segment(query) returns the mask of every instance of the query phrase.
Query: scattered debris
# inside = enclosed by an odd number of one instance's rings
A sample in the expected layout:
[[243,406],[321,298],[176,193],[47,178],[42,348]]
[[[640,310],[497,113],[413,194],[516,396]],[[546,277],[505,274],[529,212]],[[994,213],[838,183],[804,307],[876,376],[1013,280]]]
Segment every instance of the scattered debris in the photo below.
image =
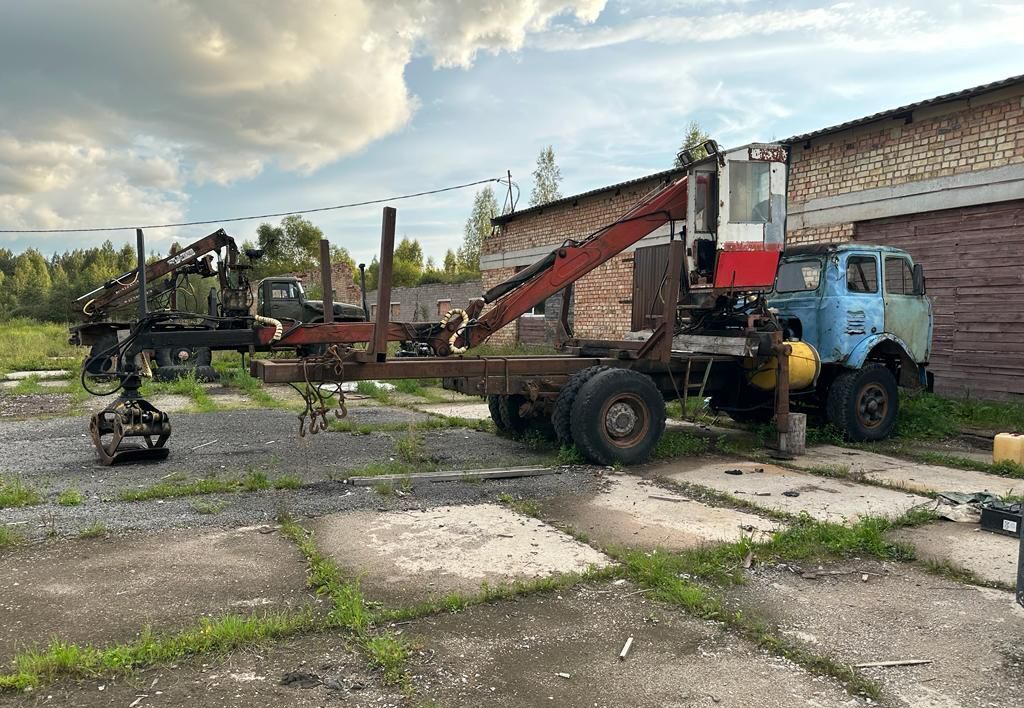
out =
[[854,664],[854,668],[874,668],[887,667],[906,666],[930,664],[933,663],[933,660],[910,659],[904,660],[883,661],[875,662],[870,662]]
[[763,497],[767,497],[772,495],[772,493],[770,492],[755,492],[755,496]]
[[321,685],[322,679],[315,674],[303,672],[293,671],[285,674],[280,681],[280,685],[298,688],[309,689]]
[[560,672],[555,675],[564,679],[570,679],[571,677],[569,673],[566,673]]
[[800,497],[800,492],[796,490],[787,490],[783,492],[782,491],[782,495],[788,497]]
[[630,649],[634,639],[633,636],[629,636],[620,652],[619,657],[620,661],[625,659]]
[[742,475],[743,471],[740,469],[726,469],[723,473],[730,475]]
[[191,448],[192,451],[194,451],[207,446],[212,445],[220,441],[215,439],[215,440],[210,441]]
[[745,569],[750,569],[752,565],[754,557],[754,553],[752,549],[746,555],[741,566]]
[[687,499],[658,495],[648,495],[649,499],[672,502],[683,502],[688,501]]

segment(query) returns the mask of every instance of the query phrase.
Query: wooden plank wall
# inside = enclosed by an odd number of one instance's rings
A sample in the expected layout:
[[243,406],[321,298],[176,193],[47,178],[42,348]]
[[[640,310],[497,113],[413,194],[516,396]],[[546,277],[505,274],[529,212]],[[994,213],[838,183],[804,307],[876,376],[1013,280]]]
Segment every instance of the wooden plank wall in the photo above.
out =
[[663,312],[663,305],[659,302],[660,290],[666,274],[669,248],[666,244],[635,249],[634,255],[633,284],[631,330],[636,331],[653,329],[656,324],[656,318]]
[[940,393],[1002,399],[1024,396],[1024,200],[861,222],[855,225],[855,240],[904,248],[925,268],[928,293],[934,303],[935,323],[931,366],[936,378],[936,390]]

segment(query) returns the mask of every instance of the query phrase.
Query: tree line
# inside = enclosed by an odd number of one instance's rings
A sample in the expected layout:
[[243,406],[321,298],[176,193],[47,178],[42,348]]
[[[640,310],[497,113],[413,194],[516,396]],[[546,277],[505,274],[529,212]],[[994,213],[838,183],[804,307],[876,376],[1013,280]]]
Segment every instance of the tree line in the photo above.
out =
[[[73,249],[47,258],[39,250],[31,248],[19,254],[0,247],[0,320],[20,317],[61,322],[77,319],[82,303],[73,303],[77,298],[136,267],[136,253],[131,243],[117,248],[108,240],[99,247]],[[460,283],[480,277],[480,255],[483,244],[493,231],[491,220],[514,206],[510,197],[500,209],[493,188],[488,186],[476,192],[470,213],[464,225],[461,244],[456,248],[449,248],[441,262],[425,256],[418,239],[403,236],[394,249],[393,286],[406,286],[436,283]],[[319,241],[325,236],[320,228],[303,216],[288,216],[276,225],[263,223],[257,229],[255,242],[246,241],[242,247],[263,249],[264,256],[253,263],[253,280],[276,274],[314,272],[319,266]],[[536,206],[560,199],[561,176],[552,146],[547,146],[538,154],[528,206]],[[331,262],[349,264],[357,286],[360,278],[355,262],[347,248],[332,244]],[[702,144],[709,137],[698,124],[690,122],[681,147],[691,147]],[[377,288],[380,261],[375,255],[366,268],[367,288]],[[193,289],[197,310],[206,310],[200,294]],[[181,248],[179,244],[172,244],[171,251]]]

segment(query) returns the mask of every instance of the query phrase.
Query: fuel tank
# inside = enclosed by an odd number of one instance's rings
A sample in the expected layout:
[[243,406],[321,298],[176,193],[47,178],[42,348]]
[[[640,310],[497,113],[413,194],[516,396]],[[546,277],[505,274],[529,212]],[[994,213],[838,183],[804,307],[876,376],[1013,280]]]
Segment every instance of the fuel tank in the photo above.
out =
[[[817,351],[811,344],[801,341],[786,341],[792,351],[789,358],[789,389],[795,391],[806,389],[814,386],[821,371],[821,361]],[[765,361],[749,358],[744,359],[744,366],[749,384],[758,389],[766,391],[773,391],[777,384],[777,375],[778,361],[776,356]]]

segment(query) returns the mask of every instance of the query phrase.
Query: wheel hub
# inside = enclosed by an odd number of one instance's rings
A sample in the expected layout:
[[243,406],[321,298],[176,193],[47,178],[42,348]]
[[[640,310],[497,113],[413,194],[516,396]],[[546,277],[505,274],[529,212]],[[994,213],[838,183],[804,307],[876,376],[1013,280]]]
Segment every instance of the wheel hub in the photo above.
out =
[[191,352],[186,349],[182,349],[177,352],[177,357],[180,362],[184,363],[191,358]]
[[876,384],[870,384],[862,389],[859,398],[857,415],[863,425],[869,428],[877,427],[883,422],[887,414],[888,398],[884,388]]
[[610,434],[615,437],[624,437],[629,435],[637,425],[638,417],[633,407],[624,402],[619,402],[614,404],[610,407],[606,416],[606,426]]

